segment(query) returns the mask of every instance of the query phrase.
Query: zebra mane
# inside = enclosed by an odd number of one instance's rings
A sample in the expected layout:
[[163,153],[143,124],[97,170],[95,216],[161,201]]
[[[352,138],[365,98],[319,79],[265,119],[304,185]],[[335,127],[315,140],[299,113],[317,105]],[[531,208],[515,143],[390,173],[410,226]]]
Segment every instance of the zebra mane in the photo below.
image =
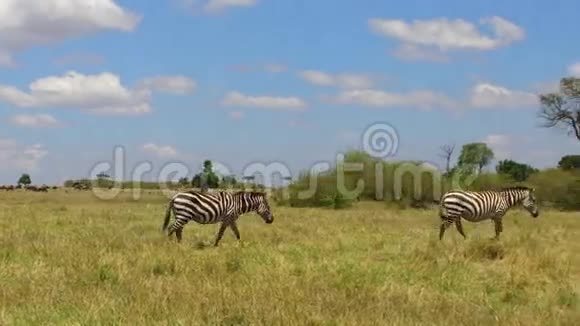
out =
[[505,187],[499,190],[502,191],[528,191],[533,192],[534,190],[534,188],[532,188],[524,186],[514,186],[510,187]]
[[266,194],[262,192],[254,191],[238,191],[233,194],[237,196],[244,195],[249,195],[252,197],[265,197]]

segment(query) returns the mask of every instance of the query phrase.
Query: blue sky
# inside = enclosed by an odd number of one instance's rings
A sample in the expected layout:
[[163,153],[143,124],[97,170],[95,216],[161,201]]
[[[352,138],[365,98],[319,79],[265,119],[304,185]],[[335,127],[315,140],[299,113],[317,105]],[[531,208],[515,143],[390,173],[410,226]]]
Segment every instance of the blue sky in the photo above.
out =
[[22,172],[30,173],[34,183],[61,183],[64,179],[86,177],[97,162],[111,160],[115,146],[121,146],[126,152],[126,180],[140,162],[152,162],[154,172],[144,177],[151,179],[168,163],[181,162],[189,167],[190,178],[205,158],[214,160],[239,175],[248,164],[282,162],[294,175],[320,161],[333,162],[336,154],[350,148],[359,148],[366,127],[384,121],[397,130],[398,149],[389,159],[424,160],[443,167],[438,148],[444,144],[457,144],[456,157],[462,144],[474,141],[486,141],[499,158],[512,158],[541,168],[555,166],[562,155],[580,153],[580,144],[562,130],[539,128],[537,93],[553,90],[561,77],[580,74],[580,44],[572,41],[580,25],[576,15],[580,8],[576,1],[513,1],[509,2],[468,1],[408,1],[395,5],[376,0],[356,1],[206,0],[95,0],[90,8],[83,1],[29,0],[4,0],[0,9],[0,184],[14,183]]

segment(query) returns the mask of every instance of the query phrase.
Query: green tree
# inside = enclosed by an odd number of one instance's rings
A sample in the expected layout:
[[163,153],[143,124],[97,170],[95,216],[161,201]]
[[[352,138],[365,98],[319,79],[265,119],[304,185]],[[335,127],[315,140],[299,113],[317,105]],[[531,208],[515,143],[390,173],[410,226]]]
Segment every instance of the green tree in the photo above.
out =
[[476,169],[479,174],[485,166],[489,164],[494,157],[494,153],[485,143],[479,142],[470,143],[463,145],[458,161],[457,165],[463,169],[474,173]]
[[228,185],[235,186],[237,183],[237,181],[234,175],[229,175],[231,176],[225,176],[222,178],[222,182],[224,185]]
[[540,171],[536,169],[529,165],[506,159],[501,161],[496,165],[496,169],[497,173],[507,175],[519,182],[525,181],[530,175]]
[[27,186],[31,184],[31,179],[29,174],[23,173],[25,174],[22,174],[17,183],[19,185],[23,185]]
[[205,160],[203,164],[203,168],[202,172],[195,175],[192,179],[192,187],[200,187],[204,192],[208,188],[218,188],[220,181],[218,177],[213,170],[213,166],[211,160]]
[[580,169],[580,155],[567,155],[562,157],[558,163],[558,167],[561,169],[565,170],[576,169]]
[[547,128],[557,127],[563,127],[567,130],[569,134],[573,134],[580,142],[580,78],[568,77],[570,78],[562,78],[560,82],[559,92],[542,94],[539,96],[541,107],[539,116],[544,121],[543,126]]

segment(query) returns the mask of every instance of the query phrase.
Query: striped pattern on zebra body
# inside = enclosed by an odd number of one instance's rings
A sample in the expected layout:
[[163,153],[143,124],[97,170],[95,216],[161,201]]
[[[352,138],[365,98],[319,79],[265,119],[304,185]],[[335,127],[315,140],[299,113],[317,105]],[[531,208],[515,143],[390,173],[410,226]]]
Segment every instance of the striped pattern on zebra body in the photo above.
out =
[[[226,228],[230,228],[238,240],[240,240],[240,234],[236,222],[240,215],[251,212],[257,212],[267,224],[271,224],[274,218],[265,194],[260,192],[228,192],[224,191],[210,192],[187,191],[175,194],[170,201],[166,211],[165,219],[162,228],[170,237],[174,232],[179,243],[182,238],[183,226],[192,220],[200,224],[211,224],[222,223],[217,234],[214,246],[217,247],[224,233]],[[170,226],[169,223],[171,212],[175,214],[175,220]]]
[[510,208],[521,204],[534,218],[539,217],[539,212],[534,192],[534,188],[522,187],[510,187],[495,191],[491,190],[475,192],[476,191],[450,191],[444,194],[440,202],[440,216],[441,220],[440,233],[440,241],[443,237],[444,233],[449,226],[454,223],[458,232],[466,239],[461,222],[462,218],[470,222],[478,222],[489,219],[493,221],[495,228],[495,238],[499,240],[499,235],[503,230],[502,218]]

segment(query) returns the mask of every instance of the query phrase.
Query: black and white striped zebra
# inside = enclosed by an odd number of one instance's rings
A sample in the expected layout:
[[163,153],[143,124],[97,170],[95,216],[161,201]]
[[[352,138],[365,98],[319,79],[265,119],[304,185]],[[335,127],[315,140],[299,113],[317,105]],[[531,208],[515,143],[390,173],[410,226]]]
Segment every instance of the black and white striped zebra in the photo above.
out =
[[498,239],[500,234],[503,230],[502,219],[509,209],[520,204],[535,218],[539,216],[539,212],[534,193],[534,188],[522,187],[512,187],[494,191],[450,191],[444,194],[440,202],[440,218],[442,219],[440,229],[440,241],[443,237],[444,233],[449,226],[454,223],[458,232],[466,239],[461,222],[462,218],[471,222],[478,222],[489,219],[493,220],[495,227],[495,238]]
[[[184,225],[190,221],[194,221],[200,224],[214,224],[222,222],[216,238],[214,246],[217,247],[227,227],[230,227],[237,239],[240,240],[240,234],[236,223],[239,216],[246,213],[255,212],[268,224],[272,223],[274,218],[265,194],[260,192],[234,192],[236,193],[222,191],[212,192],[205,192],[190,191],[186,192],[179,192],[173,196],[167,208],[164,223],[162,229],[167,231],[167,235],[170,236],[175,232],[178,243],[182,238],[182,233]],[[175,221],[169,226],[170,215],[173,210],[175,217]]]

